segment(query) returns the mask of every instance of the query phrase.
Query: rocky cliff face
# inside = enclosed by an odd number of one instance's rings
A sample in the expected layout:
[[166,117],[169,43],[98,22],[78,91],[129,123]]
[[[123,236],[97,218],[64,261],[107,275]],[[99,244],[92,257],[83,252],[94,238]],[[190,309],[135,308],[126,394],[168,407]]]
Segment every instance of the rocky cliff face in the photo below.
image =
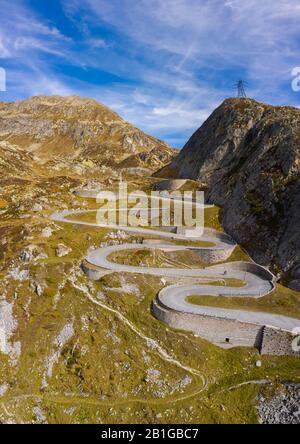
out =
[[[75,169],[84,171],[88,169],[96,169],[104,165],[115,168],[121,162],[127,158],[144,154],[146,161],[149,153],[153,152],[152,161],[142,165],[151,168],[163,167],[165,159],[169,162],[174,152],[167,144],[145,134],[122,119],[114,112],[93,100],[76,97],[54,97],[34,97],[27,100],[10,103],[0,101],[0,164],[6,173],[14,173],[22,167],[24,161],[27,171],[38,166],[53,168],[57,170]],[[157,150],[162,154],[163,162],[156,155]]]
[[246,248],[255,260],[264,265],[269,265],[285,279],[291,287],[300,290],[300,115],[300,111],[294,108],[269,106],[252,100],[238,99],[228,99],[220,106],[191,138],[178,156],[160,175],[171,174],[181,178],[188,178],[198,180],[207,185],[207,200],[223,207],[222,218],[224,229]]

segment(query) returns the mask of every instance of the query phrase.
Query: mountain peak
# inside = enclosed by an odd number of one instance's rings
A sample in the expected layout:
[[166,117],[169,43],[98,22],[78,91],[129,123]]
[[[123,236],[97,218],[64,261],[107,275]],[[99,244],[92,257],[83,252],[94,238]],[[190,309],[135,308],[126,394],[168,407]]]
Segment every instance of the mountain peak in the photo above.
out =
[[158,174],[162,177],[170,176],[201,181],[207,189],[207,201],[222,206],[223,222],[224,227],[253,257],[259,263],[272,266],[274,271],[280,270],[281,275],[292,281],[293,288],[300,289],[300,264],[299,260],[300,240],[299,232],[300,216],[300,110],[292,107],[275,107],[249,99],[226,99],[193,135],[177,157]]
[[[173,151],[167,144],[144,133],[121,118],[118,114],[93,99],[76,96],[34,96],[22,101],[10,102],[2,102],[0,106],[0,143],[9,144],[15,148],[19,147],[23,152],[30,153],[39,164],[48,165],[70,169],[83,162],[87,165],[94,165],[95,168],[103,166],[116,167],[128,157],[142,153],[148,154],[153,150],[159,150],[163,153],[162,158],[170,161],[173,155]],[[158,161],[155,165],[163,166],[164,162]],[[141,164],[142,167],[150,167],[154,165]]]

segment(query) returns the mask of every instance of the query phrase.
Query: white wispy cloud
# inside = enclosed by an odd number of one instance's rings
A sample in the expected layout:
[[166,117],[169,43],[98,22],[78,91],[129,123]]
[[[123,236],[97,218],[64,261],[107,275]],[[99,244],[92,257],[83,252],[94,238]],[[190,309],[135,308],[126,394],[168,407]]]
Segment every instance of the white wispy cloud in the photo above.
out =
[[2,37],[0,37],[0,58],[6,59],[10,57],[10,52],[6,46],[5,41],[6,40]]
[[204,65],[209,66],[231,62],[238,65],[245,65],[251,72],[251,64],[247,62],[260,58],[267,55],[283,61],[289,53],[294,55],[297,48],[297,38],[299,34],[300,5],[298,0],[247,0],[176,0],[115,0],[111,1],[103,0],[69,0],[65,3],[74,10],[85,8],[92,12],[89,20],[94,21],[100,19],[133,38],[137,45],[147,44],[151,49],[181,55],[183,63],[191,59],[198,66]]
[[[73,15],[85,10],[85,20],[95,26],[104,23],[128,38],[134,51],[143,54],[144,65],[134,70],[135,76],[142,84],[135,92],[129,104],[122,106],[122,112],[130,116],[137,110],[135,120],[147,129],[157,128],[163,135],[166,127],[171,131],[184,128],[189,129],[200,120],[205,118],[215,104],[224,97],[234,94],[233,87],[236,80],[233,75],[245,76],[249,80],[251,92],[260,100],[282,101],[285,96],[281,88],[282,83],[289,85],[291,67],[298,63],[300,5],[298,0],[214,0],[111,0],[72,0],[64,2],[66,9]],[[225,79],[228,69],[231,73],[230,80]],[[151,90],[152,101],[144,91]],[[127,63],[128,70],[134,65],[134,61]],[[142,108],[146,112],[142,117],[141,113]]]
[[[78,94],[93,97],[112,107],[124,117],[143,129],[151,133],[182,145],[186,139],[224,98],[234,94],[234,82],[241,76],[249,80],[249,93],[258,99],[281,104],[297,104],[298,97],[292,95],[290,85],[291,67],[300,65],[299,46],[300,41],[299,32],[300,5],[298,0],[177,0],[61,0],[66,19],[77,29],[76,41],[55,23],[49,21],[30,8],[25,0],[0,0],[4,13],[0,17],[0,59],[9,61],[9,78],[16,95],[43,94]],[[97,84],[88,77],[89,70],[94,73],[105,72],[110,80],[101,85],[101,75]],[[63,71],[55,72],[56,63],[62,63],[69,67],[68,74]],[[72,74],[72,68],[82,68],[87,74],[83,76]],[[108,35],[102,30],[109,30]]]
[[1,0],[0,33],[0,57],[2,60],[2,66],[7,70],[7,92],[3,98],[7,97],[20,98],[35,94],[58,94],[72,90],[55,76],[52,69],[51,63],[45,56],[68,60],[71,56],[68,46],[71,44],[71,38],[65,35],[56,27],[42,20],[25,2],[17,0],[13,2],[6,0]]
[[95,38],[89,38],[86,40],[86,44],[90,47],[94,49],[104,48],[108,48],[110,45],[105,39]]
[[47,42],[43,42],[42,40],[36,38],[26,37],[18,37],[15,41],[13,47],[16,51],[21,51],[28,50],[32,51],[37,50],[46,53],[61,57],[65,57],[67,55],[61,51],[50,46]]

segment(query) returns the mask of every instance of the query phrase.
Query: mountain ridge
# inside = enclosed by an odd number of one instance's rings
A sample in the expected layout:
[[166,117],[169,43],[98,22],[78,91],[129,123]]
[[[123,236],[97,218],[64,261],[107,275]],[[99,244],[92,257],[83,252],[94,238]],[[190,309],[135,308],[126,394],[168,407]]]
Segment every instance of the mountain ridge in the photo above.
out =
[[[164,159],[170,160],[174,152],[166,143],[146,134],[126,121],[109,108],[93,99],[88,99],[77,96],[35,96],[25,100],[13,102],[0,102],[0,152],[5,148],[11,151],[19,150],[24,155],[31,157],[31,163],[61,170],[67,169],[82,168],[83,172],[87,169],[98,169],[103,166],[118,168],[118,164],[128,157],[143,153],[147,154],[153,150],[160,149]],[[165,164],[156,157],[154,164],[141,165],[147,167],[157,169]]]
[[300,290],[300,237],[298,229],[300,220],[300,109],[289,107],[275,107],[247,99],[226,99],[193,135],[178,156],[157,174],[162,177],[172,175],[180,178],[197,180],[202,182],[207,191],[207,201],[222,206],[222,220],[225,230],[244,246],[256,261],[263,265],[270,266],[287,283],[294,289]]

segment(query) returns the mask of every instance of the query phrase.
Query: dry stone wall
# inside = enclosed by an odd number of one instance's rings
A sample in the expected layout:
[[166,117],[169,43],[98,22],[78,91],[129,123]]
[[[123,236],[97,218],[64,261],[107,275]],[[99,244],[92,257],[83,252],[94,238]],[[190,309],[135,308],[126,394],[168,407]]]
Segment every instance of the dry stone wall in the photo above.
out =
[[270,326],[263,326],[256,324],[242,322],[231,319],[226,319],[215,316],[211,316],[196,314],[179,312],[166,307],[156,299],[152,305],[152,312],[156,318],[173,328],[180,330],[190,331],[203,338],[223,348],[242,346],[255,347],[264,355],[291,356],[300,356],[300,333],[298,333],[298,337],[290,332]]
[[208,264],[215,264],[220,262],[224,262],[230,257],[234,250],[233,246],[232,249],[208,249],[210,248],[204,249],[192,249],[191,247],[191,251],[194,251],[199,257],[202,261]]
[[295,356],[300,356],[300,332],[294,334],[288,331],[278,329],[271,326],[265,326],[264,328],[261,349],[261,353],[265,355],[275,355],[282,356],[286,355]]
[[235,320],[225,319],[218,317],[208,316],[196,314],[179,312],[166,308],[156,300],[152,303],[152,311],[155,317],[161,321],[176,329],[190,331],[203,338],[223,348],[239,346],[260,347],[262,341],[263,327],[255,324],[243,323]]
[[87,262],[85,261],[83,261],[81,265],[81,268],[82,270],[85,274],[87,276],[92,280],[97,281],[101,279],[104,276],[108,274],[111,274],[111,271],[109,271],[99,268],[95,267]]

